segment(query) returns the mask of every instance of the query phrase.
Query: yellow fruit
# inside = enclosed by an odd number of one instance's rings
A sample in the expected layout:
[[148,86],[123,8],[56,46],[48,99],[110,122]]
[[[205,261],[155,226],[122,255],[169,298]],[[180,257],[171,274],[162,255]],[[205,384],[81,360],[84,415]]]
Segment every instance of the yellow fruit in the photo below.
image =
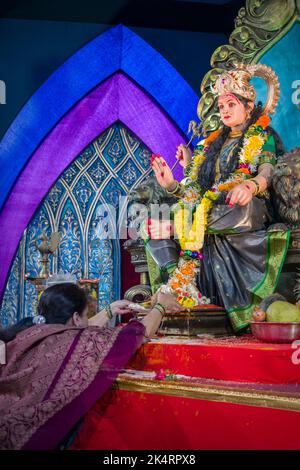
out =
[[280,301],[275,301],[268,307],[267,312],[267,322],[300,322],[300,309],[294,305],[288,302]]

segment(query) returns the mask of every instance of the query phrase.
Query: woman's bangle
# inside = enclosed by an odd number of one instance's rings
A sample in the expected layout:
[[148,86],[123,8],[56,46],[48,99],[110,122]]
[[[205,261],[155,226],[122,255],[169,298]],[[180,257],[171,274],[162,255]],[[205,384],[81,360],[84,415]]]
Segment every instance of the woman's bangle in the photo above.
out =
[[164,316],[166,312],[166,310],[165,306],[160,303],[156,303],[153,308],[157,309],[160,313]]
[[108,306],[105,306],[105,308],[107,315],[110,321],[113,317],[114,316],[110,305],[106,305]]

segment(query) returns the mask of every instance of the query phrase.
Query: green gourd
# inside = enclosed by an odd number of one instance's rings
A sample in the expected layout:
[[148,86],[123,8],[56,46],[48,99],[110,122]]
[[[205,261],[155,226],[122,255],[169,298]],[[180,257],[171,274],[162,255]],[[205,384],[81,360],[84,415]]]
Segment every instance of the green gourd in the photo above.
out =
[[294,305],[288,302],[284,301],[275,301],[267,308],[266,315],[267,313],[266,320],[268,322],[300,322],[300,309]]

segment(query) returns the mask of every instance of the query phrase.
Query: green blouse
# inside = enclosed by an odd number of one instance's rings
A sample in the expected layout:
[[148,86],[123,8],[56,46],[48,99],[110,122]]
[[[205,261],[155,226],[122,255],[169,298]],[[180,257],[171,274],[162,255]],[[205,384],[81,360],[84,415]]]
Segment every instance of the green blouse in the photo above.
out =
[[276,163],[276,148],[275,141],[273,135],[269,135],[269,137],[267,141],[264,145],[261,152],[259,159],[259,166],[265,163],[269,163],[273,165],[277,164]]

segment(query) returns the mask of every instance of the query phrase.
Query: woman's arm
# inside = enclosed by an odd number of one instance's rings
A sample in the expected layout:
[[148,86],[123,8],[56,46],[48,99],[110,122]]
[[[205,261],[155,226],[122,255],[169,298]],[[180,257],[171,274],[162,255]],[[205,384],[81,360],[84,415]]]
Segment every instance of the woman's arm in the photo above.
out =
[[178,159],[180,164],[185,169],[192,159],[192,153],[190,149],[190,148],[183,144],[180,144],[177,148],[176,157],[177,161]]
[[144,318],[141,322],[145,327],[145,336],[150,338],[156,333],[160,325],[165,312],[171,313],[172,314],[183,310],[182,306],[177,303],[175,297],[170,294],[166,294],[159,292],[155,296],[156,298],[155,303],[151,310]]
[[[177,303],[175,297],[169,294],[165,294],[158,292],[155,297],[155,303],[150,312],[140,321],[145,327],[145,333],[146,337],[151,337],[155,334],[159,327],[165,312],[171,313],[175,313],[182,310],[182,306]],[[109,308],[105,308],[89,320],[89,326],[104,326],[111,319],[111,315],[109,313]],[[113,315],[128,313],[132,313],[133,310],[128,307],[131,302],[124,300],[113,302],[110,306]]]
[[174,222],[171,220],[162,220],[162,221],[155,219],[151,219],[149,224],[148,225],[148,232],[151,239],[161,240],[162,239],[170,239],[174,234]]
[[114,302],[105,308],[88,320],[88,326],[97,326],[102,327],[111,320],[113,316],[117,315],[121,315],[131,313],[134,311],[129,307],[130,302],[126,300],[119,300]]
[[107,324],[110,319],[108,315],[108,313],[106,309],[103,309],[91,318],[88,321],[88,326],[97,326],[101,327]]
[[264,192],[271,184],[272,179],[274,170],[274,166],[276,165],[276,146],[275,141],[273,135],[269,135],[267,142],[263,146],[261,154],[259,158],[258,174],[253,179],[254,183],[252,185],[256,183],[258,184],[257,189],[253,191],[255,196],[259,192]]
[[161,323],[164,314],[163,312],[159,310],[154,306],[150,312],[141,320],[141,322],[145,327],[145,336],[150,338],[151,337],[156,333]]

